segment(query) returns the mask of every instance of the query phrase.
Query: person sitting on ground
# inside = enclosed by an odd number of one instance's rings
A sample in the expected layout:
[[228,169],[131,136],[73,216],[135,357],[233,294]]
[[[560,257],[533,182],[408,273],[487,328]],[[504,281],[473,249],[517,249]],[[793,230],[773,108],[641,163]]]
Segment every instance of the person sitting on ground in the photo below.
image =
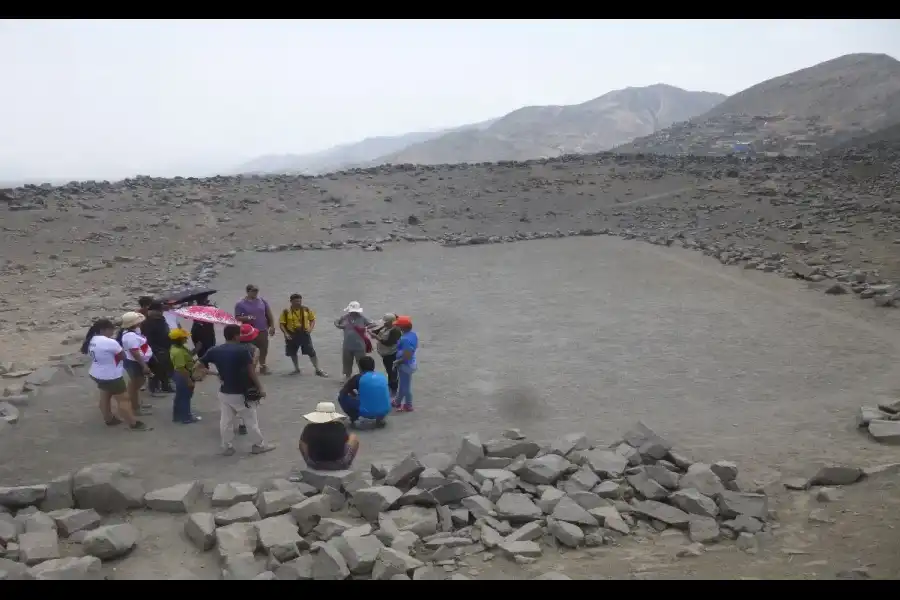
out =
[[334,321],[334,326],[343,331],[342,354],[342,371],[345,381],[351,377],[354,363],[360,358],[372,352],[372,343],[368,336],[368,329],[375,323],[363,315],[363,309],[358,301],[352,301],[344,310],[344,314]]
[[299,374],[300,370],[298,358],[298,351],[308,357],[315,370],[316,376],[327,377],[327,373],[319,367],[317,355],[312,343],[311,334],[315,328],[316,316],[314,312],[302,303],[302,298],[300,294],[295,293],[290,296],[290,306],[282,311],[279,321],[280,327],[285,336],[285,353],[292,361],[295,373]]
[[386,376],[375,371],[375,359],[370,356],[364,356],[358,360],[359,373],[351,377],[344,385],[338,395],[338,402],[349,418],[351,426],[355,428],[360,417],[374,421],[376,427],[384,427],[386,423],[384,419],[391,412],[391,397]]
[[[112,426],[119,425],[124,421],[132,431],[146,431],[151,429],[135,418],[127,392],[124,364],[126,356],[121,344],[114,339],[115,327],[109,319],[98,319],[91,329],[94,333],[88,343],[87,353],[91,359],[89,374],[100,391],[100,410],[107,425]],[[121,419],[112,414],[111,399],[116,399],[116,407]]]
[[200,417],[193,415],[191,407],[191,402],[194,392],[194,373],[195,361],[192,354],[185,345],[189,337],[189,333],[183,329],[177,328],[168,332],[172,343],[169,353],[171,362],[174,370],[173,375],[175,386],[175,393],[173,401],[173,422],[185,424],[190,424],[200,421]]
[[133,415],[138,416],[152,414],[152,407],[140,403],[139,392],[147,377],[151,372],[148,362],[154,355],[145,337],[139,333],[139,326],[145,321],[145,317],[137,312],[127,312],[122,316],[120,334],[118,340],[126,354],[124,364],[125,371],[128,376],[127,391],[131,403]]
[[320,402],[314,411],[303,416],[309,422],[303,429],[299,442],[299,450],[307,465],[312,469],[333,471],[349,469],[359,449],[359,440],[355,434],[349,434],[343,420],[347,417],[336,411],[334,404],[330,402]]

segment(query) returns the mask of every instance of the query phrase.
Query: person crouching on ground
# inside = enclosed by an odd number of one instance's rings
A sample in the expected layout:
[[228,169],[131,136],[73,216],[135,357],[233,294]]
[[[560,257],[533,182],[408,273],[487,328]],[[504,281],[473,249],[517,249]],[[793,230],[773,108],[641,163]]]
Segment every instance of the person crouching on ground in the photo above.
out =
[[[123,347],[113,337],[115,333],[115,327],[109,319],[99,319],[91,329],[94,333],[88,342],[87,353],[91,359],[89,374],[100,391],[100,410],[107,425],[112,426],[119,425],[124,421],[132,431],[146,431],[151,429],[135,418],[127,391],[124,364],[126,357]],[[116,399],[116,407],[121,419],[116,417],[112,412],[111,400]]]
[[124,364],[125,371],[128,376],[127,392],[131,403],[133,415],[138,416],[153,414],[150,406],[140,405],[139,392],[147,377],[151,372],[148,362],[152,357],[153,353],[145,337],[138,333],[139,326],[146,320],[142,314],[135,312],[127,312],[122,317],[121,331],[119,341],[126,354]]
[[312,469],[333,471],[349,469],[359,449],[359,440],[355,434],[349,434],[343,420],[345,416],[336,411],[334,404],[330,402],[320,402],[314,411],[303,416],[309,422],[303,429],[299,442],[299,450],[307,465]]
[[393,405],[400,412],[413,412],[412,378],[417,369],[417,361],[416,354],[418,346],[418,336],[412,329],[412,320],[407,316],[399,316],[395,323],[402,333],[397,346],[397,358],[394,364],[398,371],[398,393]]
[[373,334],[376,338],[377,343],[376,346],[378,353],[381,357],[388,380],[389,389],[392,397],[396,395],[398,387],[397,369],[393,366],[396,359],[397,344],[402,333],[394,324],[397,314],[389,313],[384,315],[381,326],[373,330]]
[[335,320],[334,325],[339,329],[343,330],[342,355],[342,371],[345,381],[351,377],[354,363],[361,357],[372,352],[372,344],[367,332],[369,328],[373,326],[373,322],[363,315],[363,310],[359,302],[353,300],[344,310],[345,314]]
[[285,337],[285,355],[291,359],[294,369],[294,373],[301,373],[298,358],[298,351],[308,357],[315,370],[315,374],[320,377],[328,377],[327,373],[319,367],[317,355],[312,343],[311,334],[315,328],[316,320],[315,312],[303,305],[301,295],[296,293],[290,295],[290,306],[282,311],[279,321],[279,325]]
[[172,343],[169,353],[173,369],[173,378],[175,385],[175,393],[173,401],[173,422],[189,424],[201,421],[200,417],[194,416],[192,412],[191,403],[195,388],[194,373],[195,360],[192,354],[185,345],[190,336],[188,332],[179,328],[169,331],[169,337]]
[[211,364],[215,365],[222,384],[218,396],[221,410],[220,431],[223,454],[228,457],[236,453],[233,445],[235,419],[239,417],[245,425],[252,443],[251,450],[252,454],[260,454],[274,450],[276,446],[266,443],[259,427],[257,409],[260,400],[266,397],[265,391],[254,367],[252,355],[240,342],[241,327],[237,325],[229,325],[224,328],[225,343],[212,348],[199,360],[205,369]]
[[350,420],[351,427],[356,427],[357,421],[360,417],[374,421],[376,427],[384,427],[386,423],[384,419],[391,412],[391,400],[387,377],[383,374],[375,372],[375,359],[370,356],[363,356],[358,362],[359,374],[352,376],[344,385],[338,394],[338,403],[346,413]]

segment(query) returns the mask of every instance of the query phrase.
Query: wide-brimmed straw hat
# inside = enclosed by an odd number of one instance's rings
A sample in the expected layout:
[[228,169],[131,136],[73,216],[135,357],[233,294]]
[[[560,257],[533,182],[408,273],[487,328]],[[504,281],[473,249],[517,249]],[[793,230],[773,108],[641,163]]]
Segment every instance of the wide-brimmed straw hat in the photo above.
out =
[[345,313],[356,313],[363,314],[363,309],[358,301],[352,301],[344,310]]
[[304,415],[305,419],[312,423],[319,424],[323,424],[338,421],[347,417],[336,410],[334,403],[330,402],[321,402],[317,404],[315,411]]
[[251,325],[246,323],[240,326],[240,342],[252,342],[257,338],[259,334],[259,330],[255,328]]
[[185,330],[180,328],[176,328],[169,331],[168,338],[173,341],[186,340],[190,338],[190,334]]
[[123,314],[121,320],[123,329],[129,329],[138,325],[145,321],[146,317],[142,314],[137,312],[127,312]]

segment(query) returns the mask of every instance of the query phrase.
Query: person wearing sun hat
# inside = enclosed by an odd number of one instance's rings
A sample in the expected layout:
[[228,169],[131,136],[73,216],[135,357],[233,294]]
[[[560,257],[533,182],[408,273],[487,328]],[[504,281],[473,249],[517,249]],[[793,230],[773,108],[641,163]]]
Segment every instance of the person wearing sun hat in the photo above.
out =
[[132,407],[132,411],[135,416],[141,416],[152,413],[152,409],[148,406],[142,406],[139,397],[139,392],[147,377],[152,373],[148,363],[154,354],[145,337],[139,332],[139,327],[146,320],[145,316],[138,312],[127,312],[122,315],[119,341],[125,352],[124,368],[128,376],[127,391]]
[[175,392],[173,402],[173,421],[178,423],[189,424],[200,421],[200,417],[194,416],[191,409],[191,402],[194,392],[194,371],[195,361],[191,352],[186,348],[185,344],[190,337],[190,333],[178,327],[170,331],[168,336],[172,343],[169,353],[173,369],[172,377],[175,384]]
[[358,301],[352,301],[344,310],[344,314],[334,321],[334,326],[343,331],[342,354],[342,371],[345,382],[352,376],[354,364],[362,357],[372,352],[372,343],[368,335],[368,329],[374,326],[374,322],[364,316],[362,307]]
[[312,469],[333,471],[349,469],[359,449],[359,440],[356,435],[349,433],[344,422],[346,416],[337,411],[333,402],[319,402],[314,411],[303,416],[309,422],[303,429],[299,442],[299,450],[307,465]]

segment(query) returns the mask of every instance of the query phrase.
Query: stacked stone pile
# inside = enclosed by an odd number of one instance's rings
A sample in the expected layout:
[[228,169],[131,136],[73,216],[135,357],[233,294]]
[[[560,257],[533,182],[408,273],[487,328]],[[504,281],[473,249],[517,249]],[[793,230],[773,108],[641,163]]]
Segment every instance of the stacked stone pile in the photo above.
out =
[[[102,562],[126,556],[140,541],[140,532],[127,521],[127,514],[138,509],[184,515],[184,535],[201,552],[216,552],[224,579],[331,580],[356,579],[466,579],[479,574],[479,566],[498,556],[521,564],[534,563],[548,550],[619,544],[625,536],[649,536],[671,528],[685,532],[685,555],[702,553],[704,545],[735,540],[744,551],[755,552],[759,542],[776,525],[765,493],[740,490],[737,466],[730,462],[698,463],[673,449],[671,444],[639,421],[616,445],[595,445],[578,432],[541,446],[512,429],[500,438],[484,442],[475,435],[464,436],[457,454],[410,455],[395,464],[373,464],[369,472],[303,470],[289,479],[271,480],[259,487],[230,481],[206,489],[197,481],[148,492],[129,468],[116,464],[97,464],[45,484],[0,488],[0,579],[96,579],[104,577]],[[795,486],[851,484],[865,475],[861,469],[831,466]],[[538,578],[567,579],[552,571]]]

